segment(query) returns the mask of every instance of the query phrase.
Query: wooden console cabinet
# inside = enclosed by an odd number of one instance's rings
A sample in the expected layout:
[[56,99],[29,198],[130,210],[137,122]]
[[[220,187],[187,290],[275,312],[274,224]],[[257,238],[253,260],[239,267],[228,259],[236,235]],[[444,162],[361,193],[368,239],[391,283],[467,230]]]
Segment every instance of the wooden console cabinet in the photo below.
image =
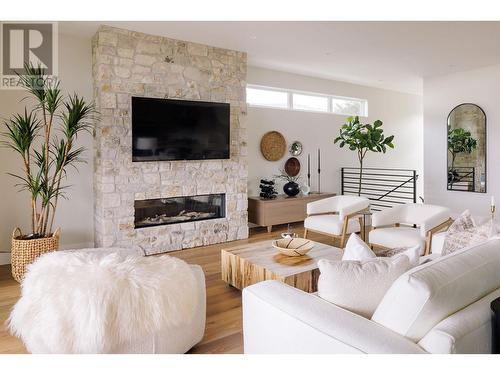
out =
[[264,199],[260,197],[248,197],[248,212],[249,222],[262,226],[266,226],[270,233],[273,225],[284,224],[302,221],[307,217],[306,209],[307,203],[337,195],[333,193],[312,193],[308,195],[300,195],[293,197],[289,197],[285,195],[280,195],[275,199]]

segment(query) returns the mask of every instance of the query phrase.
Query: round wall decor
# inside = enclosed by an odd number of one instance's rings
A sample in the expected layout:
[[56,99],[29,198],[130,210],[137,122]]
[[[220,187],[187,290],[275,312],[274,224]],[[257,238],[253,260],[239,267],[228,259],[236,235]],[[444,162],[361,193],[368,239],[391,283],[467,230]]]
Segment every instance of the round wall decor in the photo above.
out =
[[299,141],[295,141],[290,145],[289,152],[292,156],[298,156],[302,153],[303,147],[301,142]]
[[276,161],[281,159],[284,155],[286,151],[286,142],[284,136],[280,133],[276,131],[270,131],[265,134],[262,138],[260,144],[261,152],[265,159],[271,161]]
[[301,166],[299,161],[296,157],[291,157],[286,161],[284,169],[288,176],[294,177],[298,175],[300,171]]

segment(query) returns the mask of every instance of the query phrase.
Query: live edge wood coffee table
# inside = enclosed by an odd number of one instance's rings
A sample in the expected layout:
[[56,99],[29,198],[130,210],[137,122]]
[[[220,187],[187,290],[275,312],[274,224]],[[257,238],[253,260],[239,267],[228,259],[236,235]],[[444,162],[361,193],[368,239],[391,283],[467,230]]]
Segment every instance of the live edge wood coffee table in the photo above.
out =
[[240,289],[264,280],[278,280],[307,292],[317,292],[317,283],[319,275],[318,263],[319,259],[340,260],[342,256],[342,250],[334,247],[313,241],[315,245],[311,251],[304,256],[296,257],[289,257],[282,254],[276,249],[272,247],[272,240],[258,242],[221,250],[221,265],[222,279],[236,288]]

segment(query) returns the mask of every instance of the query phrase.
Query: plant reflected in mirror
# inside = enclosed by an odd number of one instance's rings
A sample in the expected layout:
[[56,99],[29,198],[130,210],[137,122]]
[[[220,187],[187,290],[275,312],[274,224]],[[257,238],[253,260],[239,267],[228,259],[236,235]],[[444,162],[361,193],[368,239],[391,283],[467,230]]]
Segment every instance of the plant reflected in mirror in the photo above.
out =
[[448,117],[447,128],[447,151],[448,155],[447,170],[447,190],[479,192],[486,192],[486,117],[482,109],[478,105],[466,103],[455,107],[450,113]]

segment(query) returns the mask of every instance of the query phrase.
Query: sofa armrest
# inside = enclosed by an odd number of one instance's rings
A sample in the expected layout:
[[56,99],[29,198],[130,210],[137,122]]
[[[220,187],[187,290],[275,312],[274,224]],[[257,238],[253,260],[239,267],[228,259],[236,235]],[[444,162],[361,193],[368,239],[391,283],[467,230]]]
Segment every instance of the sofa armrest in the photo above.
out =
[[424,353],[423,349],[415,343],[396,333],[378,324],[323,300],[315,295],[309,294],[278,281],[265,281],[243,289],[243,315],[244,349],[245,353],[304,353],[309,354],[330,353]]
[[326,198],[311,202],[307,204],[307,215],[309,215],[327,213],[335,212],[336,210],[336,203],[337,197],[328,197],[330,198]]
[[373,227],[379,227],[383,226],[390,225],[401,222],[401,215],[404,205],[399,205],[401,206],[396,206],[389,208],[383,210],[378,212],[374,212],[371,219]]
[[454,353],[461,354],[486,354],[491,353],[492,345],[491,337],[492,333],[491,321],[492,322],[490,305],[492,301],[500,296],[500,288],[496,290],[461,310],[451,315],[443,320],[434,327],[420,340],[419,344],[426,350],[431,353],[448,354]]

